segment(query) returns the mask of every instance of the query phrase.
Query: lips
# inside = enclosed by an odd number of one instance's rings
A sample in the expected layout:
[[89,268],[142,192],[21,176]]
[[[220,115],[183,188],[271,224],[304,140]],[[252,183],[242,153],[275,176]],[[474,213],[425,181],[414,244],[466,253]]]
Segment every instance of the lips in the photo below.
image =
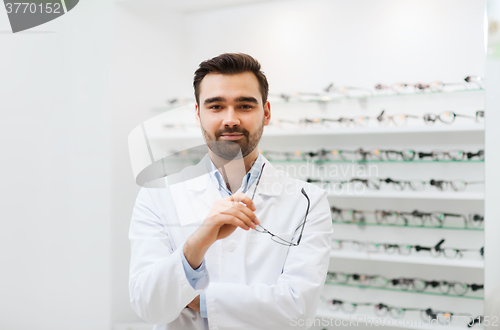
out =
[[233,140],[238,139],[244,136],[242,135],[244,134],[237,134],[234,133],[230,134],[223,134],[219,137],[222,139]]

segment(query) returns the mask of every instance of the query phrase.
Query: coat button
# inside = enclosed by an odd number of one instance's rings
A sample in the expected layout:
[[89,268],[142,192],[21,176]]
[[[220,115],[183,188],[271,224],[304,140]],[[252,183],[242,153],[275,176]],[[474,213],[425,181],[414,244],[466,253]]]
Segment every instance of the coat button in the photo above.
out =
[[226,248],[228,252],[233,252],[235,249],[235,244],[234,242],[230,242],[227,246],[227,248]]

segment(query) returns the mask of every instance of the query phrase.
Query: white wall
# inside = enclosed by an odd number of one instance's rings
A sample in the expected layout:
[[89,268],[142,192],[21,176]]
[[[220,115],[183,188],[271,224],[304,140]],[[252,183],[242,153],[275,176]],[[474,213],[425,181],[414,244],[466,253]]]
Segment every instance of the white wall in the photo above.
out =
[[390,83],[405,81],[461,81],[467,74],[484,74],[484,50],[482,36],[483,29],[482,20],[484,9],[480,1],[469,0],[409,1],[378,0],[374,1],[328,1],[316,0],[310,1],[292,0],[258,4],[191,14],[187,16],[187,67],[194,71],[200,61],[227,51],[248,52],[260,61],[267,76],[273,91],[319,91],[333,81],[338,85],[372,87],[379,82]]
[[146,6],[141,3],[125,2],[117,2],[114,7],[116,16],[115,33],[112,45],[114,50],[112,83],[113,87],[113,172],[113,185],[112,206],[113,210],[112,231],[112,317],[113,323],[133,322],[141,320],[131,309],[128,288],[128,276],[130,256],[130,249],[128,237],[128,228],[132,211],[139,188],[135,183],[131,168],[128,147],[128,135],[132,129],[147,119],[159,113],[150,110],[154,107],[162,106],[167,98],[179,96],[182,91],[178,79],[183,76],[183,33],[182,16],[161,5]]
[[2,212],[0,248],[2,267],[0,274],[1,311],[0,328],[12,330],[39,329],[47,330],[88,329],[102,330],[110,328],[110,257],[111,177],[111,103],[109,95],[110,39],[112,16],[108,1],[82,1],[71,13],[24,33],[12,34],[5,11],[0,9],[0,73],[0,139],[2,179],[0,202]]

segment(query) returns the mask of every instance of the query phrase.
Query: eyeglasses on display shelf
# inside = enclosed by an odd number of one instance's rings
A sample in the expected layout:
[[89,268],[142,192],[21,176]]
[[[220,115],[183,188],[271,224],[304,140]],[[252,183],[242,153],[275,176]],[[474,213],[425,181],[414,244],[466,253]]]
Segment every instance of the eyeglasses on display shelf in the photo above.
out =
[[399,191],[403,190],[422,191],[428,186],[436,187],[439,191],[444,191],[451,187],[453,191],[460,192],[466,190],[467,186],[477,184],[484,184],[484,181],[444,180],[435,180],[433,179],[429,181],[417,180],[395,180],[391,178],[387,178],[383,179],[379,178],[368,179],[362,178],[352,178],[348,180],[331,180],[307,178],[305,182],[316,184],[322,188],[331,190],[340,189],[344,186],[350,184],[354,184],[355,188],[357,187],[366,188],[370,190],[380,190],[382,183],[391,185],[394,189]]
[[356,96],[369,96],[373,95],[373,91],[371,89],[362,87],[348,86],[338,87],[333,84],[335,83],[331,83],[323,90],[327,93],[339,93],[347,97]]
[[[419,116],[411,114],[400,113],[388,115],[384,110],[376,117],[373,118],[378,122],[379,126],[389,126],[391,123],[395,126],[407,126],[409,118],[414,119],[418,119],[422,118],[425,124],[432,125],[438,120],[446,124],[453,124],[458,116],[459,117],[474,119],[475,123],[484,123],[484,110],[480,110],[476,111],[474,116],[460,114],[450,111],[445,111],[437,115],[435,114],[429,113],[423,116]],[[340,127],[359,127],[363,128],[369,126],[370,120],[373,117],[365,116],[357,116],[353,117],[325,118],[303,118],[296,121],[285,119],[277,119],[270,122],[270,126],[283,127],[283,124],[289,124],[297,128],[311,128],[321,126],[325,128],[331,128],[332,123]]]
[[435,161],[442,161],[448,159],[456,161],[461,161],[465,159],[465,158],[470,159],[476,157],[480,160],[484,160],[484,150],[480,150],[475,153],[470,152],[466,152],[462,150],[455,149],[455,150],[446,151],[436,150],[429,152],[419,152],[418,155],[419,159],[431,158]]
[[435,186],[438,190],[444,191],[448,189],[448,187],[450,187],[455,191],[464,191],[467,187],[469,185],[480,184],[484,184],[484,181],[473,181],[453,180],[449,181],[445,180],[436,180],[432,179],[429,183],[431,186]]
[[380,189],[381,182],[390,185],[396,190],[404,190],[406,189],[416,191],[420,191],[424,189],[425,189],[427,182],[422,180],[396,180],[389,178],[385,178],[387,179],[377,179],[379,180],[379,184],[377,189]]
[[336,299],[328,301],[329,305],[329,308],[334,311],[338,311],[341,310],[346,313],[354,313],[356,310],[358,306],[370,306],[374,305],[371,303],[358,303],[348,302],[340,300],[334,300]]
[[450,291],[458,295],[465,295],[468,291],[469,289],[474,292],[480,290],[484,290],[484,285],[482,284],[469,284],[460,282],[456,282],[440,281],[439,284],[439,289],[442,293],[446,293],[446,294],[450,293]]
[[332,206],[331,205],[332,222],[351,223],[360,224],[365,223],[366,220],[365,215],[370,213],[366,211],[362,211],[354,209],[342,209]]
[[317,179],[307,178],[305,182],[317,184],[320,188],[333,190],[338,189],[342,189],[342,187],[349,184],[353,184],[358,187],[367,188],[371,190],[379,190],[380,186],[378,182],[374,180],[358,178],[352,178],[349,180],[329,180]]
[[463,150],[455,149],[447,151],[435,150],[430,152],[416,151],[412,149],[403,149],[399,150],[374,148],[369,150],[360,148],[354,150],[338,149],[322,149],[312,151],[300,151],[302,150],[290,151],[260,150],[258,151],[272,161],[308,161],[327,162],[332,161],[355,162],[392,162],[396,161],[411,162],[417,159],[425,161],[428,159],[437,162],[441,161],[466,162],[475,158],[479,161],[484,161],[484,150],[482,149],[475,152],[467,152]]
[[350,117],[328,118],[313,118],[315,119],[305,118],[298,120],[298,125],[307,127],[319,124],[329,128],[329,123],[337,124],[341,127],[365,127],[368,125],[370,117],[366,116],[360,116],[356,117]]
[[455,120],[458,117],[474,119],[478,123],[484,123],[484,110],[479,110],[475,112],[475,116],[466,115],[460,114],[450,111],[446,111],[439,114],[438,115],[430,113],[424,115],[423,119],[426,124],[434,124],[438,120],[446,124],[452,124]]
[[401,319],[405,317],[406,312],[420,312],[421,319],[427,323],[434,321],[434,320],[443,325],[449,325],[456,319],[461,317],[465,319],[469,327],[474,325],[476,320],[478,320],[481,316],[474,318],[470,313],[455,313],[448,311],[444,311],[434,310],[430,308],[425,309],[417,308],[398,307],[389,305],[382,303],[377,304],[364,302],[363,303],[355,302],[351,302],[335,299],[326,299],[322,297],[322,300],[327,302],[328,309],[335,312],[340,311],[349,314],[356,312],[357,308],[363,306],[373,306],[375,315],[382,317],[389,316],[395,319]]
[[[379,275],[373,275],[352,273],[334,272],[327,272],[326,282],[336,284],[354,285],[362,287],[381,288],[391,287],[403,291],[412,290],[410,291],[423,292],[430,288],[433,288],[438,290],[440,294],[447,295],[454,295],[463,296],[470,290],[474,292],[485,289],[483,284],[470,284],[458,281],[432,280],[426,280],[419,278],[406,278],[402,277],[396,278],[389,278]],[[481,297],[472,297],[476,299]]]
[[440,212],[424,212],[417,210],[410,212],[390,210],[379,210],[371,211],[351,209],[342,209],[331,205],[332,221],[335,223],[349,223],[361,225],[369,224],[366,215],[370,215],[374,221],[373,225],[401,226],[422,227],[454,229],[458,227],[442,227],[455,219],[463,221],[463,228],[471,228],[476,229],[482,227],[484,223],[484,216],[477,214],[463,214]]
[[387,150],[375,149],[375,153],[377,154],[379,153],[382,157],[383,155],[382,159],[384,159],[388,161],[395,161],[397,160],[410,161],[414,160],[415,156],[415,151],[410,149],[398,150]]
[[375,86],[375,90],[382,91],[386,90],[398,94],[412,92],[416,93],[428,91],[433,92],[453,91],[460,90],[467,90],[471,88],[475,88],[484,89],[484,79],[478,76],[466,76],[462,82],[445,83],[440,81],[436,81],[429,83],[398,83],[390,85],[378,84]]
[[382,112],[376,118],[380,125],[387,126],[391,121],[394,125],[399,126],[406,125],[408,120],[408,118],[418,119],[419,117],[415,115],[405,114],[399,114],[387,115],[385,114],[385,110],[382,110]]
[[434,246],[428,246],[404,244],[380,243],[366,241],[348,240],[332,240],[332,249],[338,250],[343,249],[345,243],[350,244],[358,251],[375,252],[384,252],[387,254],[393,254],[410,255],[414,251],[418,253],[422,251],[426,251],[430,253],[430,255],[434,257],[443,256],[450,259],[461,258],[463,257],[463,252],[479,252],[480,257],[484,257],[484,247],[477,249],[465,249],[448,247],[444,248],[440,246],[446,241],[443,239]]
[[[307,194],[302,187],[301,192],[307,200],[307,207],[305,213],[304,219],[300,225],[296,228],[296,232],[300,227],[300,233],[296,241],[297,242],[290,241],[282,238],[272,233],[261,225],[257,225],[255,229],[257,232],[270,235],[272,240],[277,243],[282,245],[291,246],[299,246],[303,233],[305,225],[307,221],[307,216],[309,211],[310,205],[310,200]],[[256,185],[251,199],[253,200],[256,191],[258,186],[264,169],[265,163],[263,163],[261,169],[260,173],[258,177]]]

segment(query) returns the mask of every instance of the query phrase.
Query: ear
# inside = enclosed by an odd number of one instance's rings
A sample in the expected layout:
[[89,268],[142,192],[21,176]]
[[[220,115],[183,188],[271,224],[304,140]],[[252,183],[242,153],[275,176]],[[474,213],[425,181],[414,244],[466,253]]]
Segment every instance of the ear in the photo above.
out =
[[264,116],[265,118],[264,122],[264,126],[267,126],[269,123],[271,119],[271,111],[270,102],[268,101],[267,100],[264,106]]
[[199,108],[197,103],[195,103],[195,115],[196,125],[199,127],[201,127],[201,123],[200,119]]

